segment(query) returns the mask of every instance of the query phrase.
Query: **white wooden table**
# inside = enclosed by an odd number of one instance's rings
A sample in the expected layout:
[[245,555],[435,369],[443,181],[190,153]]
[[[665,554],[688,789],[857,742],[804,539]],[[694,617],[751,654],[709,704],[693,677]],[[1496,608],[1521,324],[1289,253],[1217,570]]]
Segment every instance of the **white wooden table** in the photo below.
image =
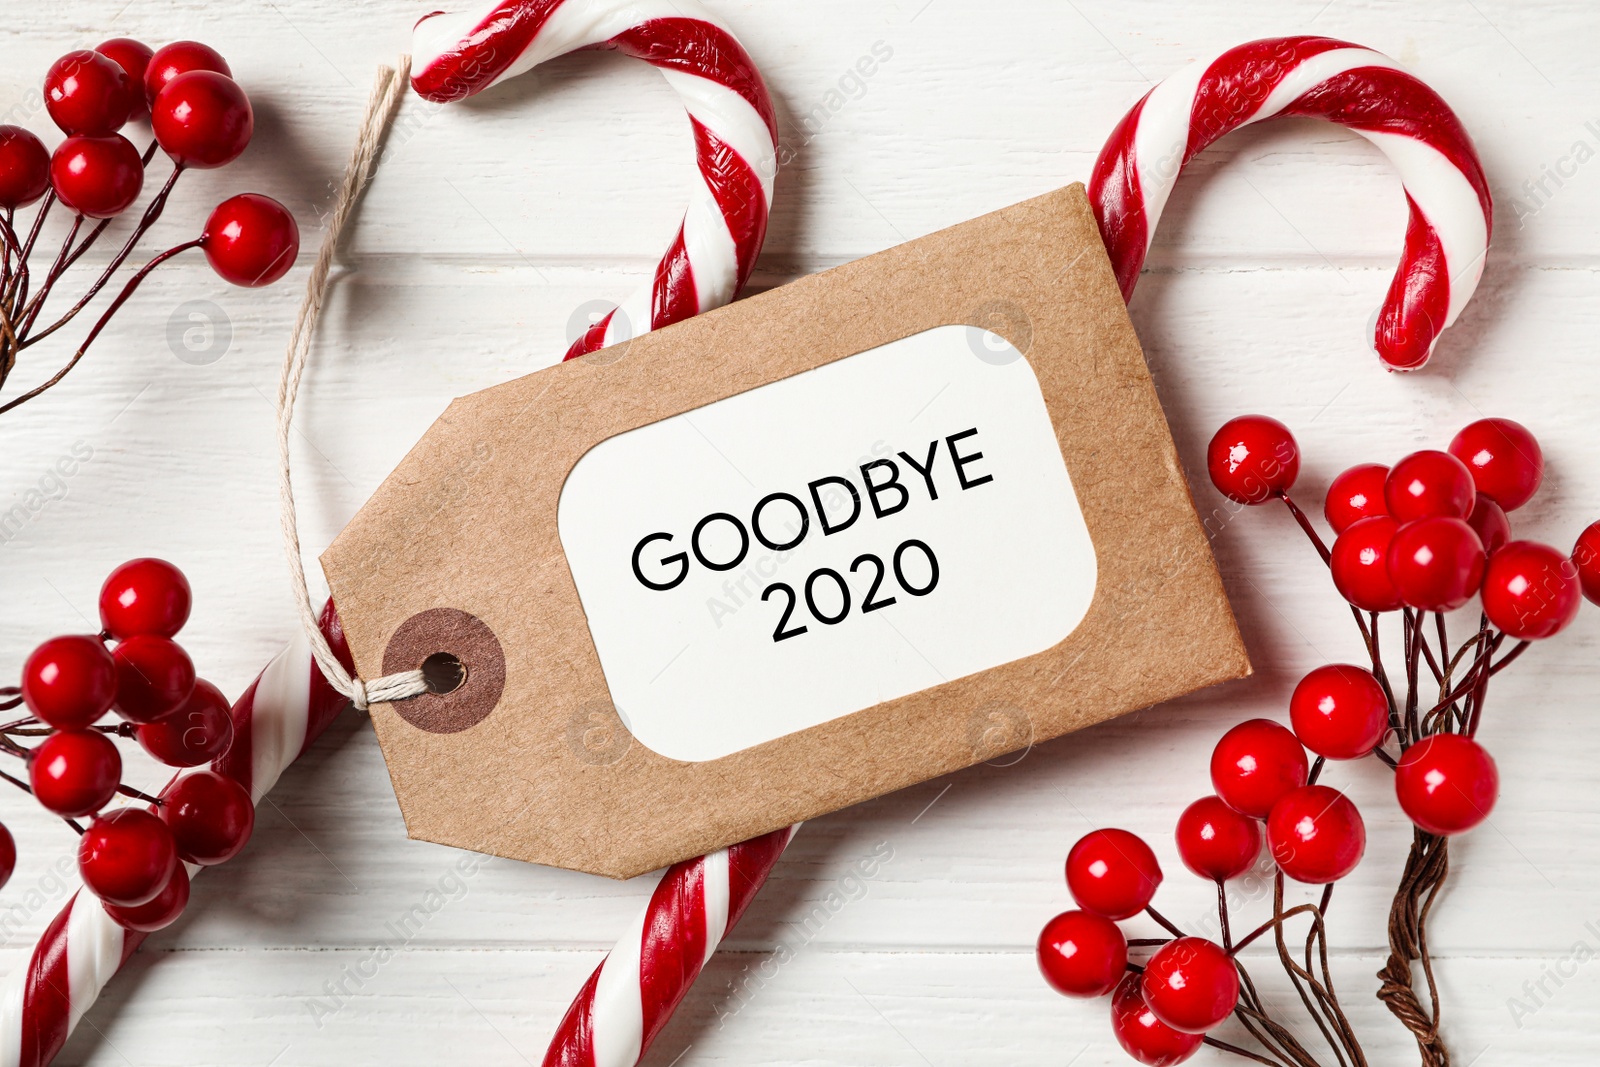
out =
[[[1145,0],[816,0],[806,3],[712,1],[764,68],[790,149],[757,286],[773,286],[1085,177],[1105,134],[1152,81],[1213,50],[1268,33],[1323,32],[1386,50],[1442,91],[1477,138],[1499,207],[1483,288],[1424,375],[1384,375],[1362,340],[1399,250],[1405,215],[1396,177],[1365,142],[1323,123],[1281,122],[1230,137],[1195,163],[1169,207],[1132,311],[1200,501],[1216,501],[1200,466],[1204,441],[1227,416],[1260,409],[1292,423],[1308,455],[1301,496],[1314,501],[1343,466],[1442,444],[1481,413],[1513,416],[1535,429],[1548,451],[1547,489],[1515,519],[1520,532],[1565,546],[1599,510],[1600,162],[1600,29],[1587,2],[1483,0],[1404,6],[1364,0],[1174,3]],[[1016,764],[961,773],[811,823],[650,1056],[650,1064],[1091,1065],[1123,1063],[1100,1003],[1065,1002],[1035,975],[1032,942],[1045,918],[1069,905],[1060,862],[1079,833],[1110,822],[1145,833],[1170,872],[1159,905],[1180,920],[1205,916],[1211,891],[1181,870],[1169,835],[1181,806],[1207,790],[1206,754],[1225,727],[1252,714],[1283,716],[1292,681],[1311,667],[1361,652],[1320,565],[1276,508],[1227,523],[1215,545],[1259,675],[1035,750]],[[60,1063],[209,1064],[535,1063],[567,1001],[650,889],[649,878],[625,884],[493,859],[454,882],[454,851],[407,839],[370,727],[351,713],[281,781],[244,857],[198,882],[189,915],[147,944],[81,1025]],[[408,105],[349,245],[302,406],[296,456],[308,557],[326,543],[451,398],[556,361],[572,310],[588,299],[621,297],[644,277],[676,224],[693,158],[679,107],[656,73],[613,55],[570,57],[463,106]],[[123,558],[156,553],[184,566],[198,597],[185,640],[202,672],[235,696],[294,628],[278,541],[269,397],[308,261],[269,291],[229,290],[192,254],[156,277],[63,388],[4,419],[0,509],[22,499],[78,441],[94,455],[0,547],[0,678],[48,634],[89,629],[100,579]],[[1500,762],[1505,789],[1492,823],[1463,840],[1433,933],[1459,1064],[1591,1064],[1600,1012],[1600,864],[1599,611],[1588,610],[1571,632],[1498,681],[1483,737]],[[111,36],[204,39],[225,53],[256,102],[257,140],[235,168],[188,177],[160,232],[177,243],[223,195],[253,188],[289,203],[313,246],[376,66],[400,53],[424,4],[396,1],[223,4],[76,0],[9,6],[0,38],[0,111],[55,139],[31,95],[53,57]],[[1331,914],[1337,972],[1376,1065],[1415,1062],[1406,1035],[1372,999],[1388,900],[1408,837],[1381,767],[1369,762],[1328,773],[1364,807],[1372,845]],[[23,860],[0,900],[0,966],[15,968],[67,891],[53,868],[73,843],[20,794],[0,794]],[[893,857],[864,885],[847,872],[878,847]],[[428,920],[402,944],[392,925],[421,904]],[[868,80],[850,73],[873,50],[891,54]]]

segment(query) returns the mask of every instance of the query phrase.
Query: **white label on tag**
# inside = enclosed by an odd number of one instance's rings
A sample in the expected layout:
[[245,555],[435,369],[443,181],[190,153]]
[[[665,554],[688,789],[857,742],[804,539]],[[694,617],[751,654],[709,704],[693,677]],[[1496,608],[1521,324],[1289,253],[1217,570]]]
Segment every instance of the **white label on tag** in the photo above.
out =
[[956,325],[940,327],[610,438],[583,455],[563,486],[557,515],[560,535],[617,712],[636,739],[662,756],[686,761],[707,761],[922,690],[1047,650],[1066,638],[1087,615],[1096,583],[1096,556],[1034,371],[1018,350],[994,333]]

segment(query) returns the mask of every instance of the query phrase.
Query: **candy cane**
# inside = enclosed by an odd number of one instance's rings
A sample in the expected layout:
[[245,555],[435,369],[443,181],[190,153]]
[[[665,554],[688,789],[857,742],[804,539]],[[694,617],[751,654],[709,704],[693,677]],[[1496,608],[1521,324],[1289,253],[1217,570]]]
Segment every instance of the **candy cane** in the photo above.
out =
[[1413,370],[1426,363],[1441,332],[1455,321],[1480,279],[1492,224],[1492,206],[1485,176],[1473,144],[1454,113],[1433,90],[1378,52],[1322,36],[1261,39],[1226,51],[1214,59],[1193,64],[1154,87],[1122,119],[1096,161],[1088,192],[1125,299],[1131,296],[1164,205],[1182,168],[1198,153],[1232,129],[1277,116],[1317,116],[1347,127],[1377,146],[1399,170],[1410,211],[1404,252],[1376,324],[1375,348],[1392,370]]
[[[429,15],[415,27],[413,88],[429,100],[446,101],[469,96],[559,55],[582,49],[614,49],[656,65],[686,104],[694,134],[700,181],[676,239],[658,265],[653,283],[588,330],[569,350],[568,359],[629,338],[636,322],[644,333],[730,302],[748,279],[764,239],[776,169],[776,124],[766,87],[748,55],[730,32],[693,0],[503,0],[475,13]],[[589,979],[563,1019],[544,1060],[546,1067],[632,1067],[647,1049],[783,852],[795,829],[789,828],[671,867],[627,932]]]
[[[53,1059],[99,993],[146,936],[118,926],[92,894],[76,892],[37,942],[27,966],[10,973],[0,994],[0,1067],[42,1067]],[[234,736],[229,752],[211,768],[243,784],[257,803],[272,788],[284,770],[308,748],[349,702],[328,685],[312,659],[308,641],[302,636],[273,659],[233,707]],[[330,601],[321,614],[322,631],[341,660],[352,666],[337,616]],[[202,868],[188,867],[192,875]]]
[[735,925],[792,838],[794,826],[673,866],[657,885],[650,900],[609,955],[592,974],[560,1023],[543,1063],[545,1067],[631,1067],[638,1062],[668,1020],[726,934]]
[[698,183],[676,237],[657,266],[653,281],[592,327],[570,347],[569,359],[729,303],[746,283],[764,241],[776,169],[777,124],[766,88],[750,57],[731,33],[695,0],[501,0],[468,13],[427,15],[414,29],[412,86],[429,100],[450,101],[472,95],[557,56],[584,49],[609,49],[644,60],[659,68],[688,110],[697,153]]

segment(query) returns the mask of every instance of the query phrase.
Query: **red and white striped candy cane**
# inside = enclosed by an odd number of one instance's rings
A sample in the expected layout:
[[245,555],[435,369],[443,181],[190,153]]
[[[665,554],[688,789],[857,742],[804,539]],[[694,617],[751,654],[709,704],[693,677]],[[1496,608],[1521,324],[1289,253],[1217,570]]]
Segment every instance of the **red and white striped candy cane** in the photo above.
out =
[[1441,332],[1455,321],[1479,281],[1492,226],[1491,198],[1477,152],[1458,118],[1433,90],[1380,53],[1337,39],[1306,36],[1264,39],[1239,46],[1181,70],[1152,89],[1120,122],[1096,161],[1088,192],[1125,299],[1131,296],[1164,205],[1182,168],[1198,153],[1232,129],[1277,116],[1317,116],[1350,128],[1383,151],[1400,173],[1410,211],[1404,251],[1376,325],[1374,344],[1382,360],[1393,370],[1413,370],[1426,363]]
[[789,827],[671,867],[657,885],[650,900],[615,947],[592,974],[562,1020],[543,1061],[544,1067],[634,1067],[667,1022],[726,934],[737,922],[782,854],[797,827]]
[[[34,949],[27,966],[10,973],[0,994],[0,1067],[42,1067],[49,1064],[103,988],[146,936],[117,925],[94,895],[79,890],[51,923]],[[328,685],[312,658],[308,641],[302,636],[272,661],[233,707],[234,738],[228,753],[211,768],[243,784],[257,804],[283,773],[319,736],[349,701]],[[322,611],[322,629],[337,656],[354,669],[331,601]]]
[[[439,101],[461,99],[560,55],[582,49],[614,49],[657,66],[686,104],[695,140],[700,180],[676,239],[658,265],[653,283],[578,338],[567,355],[572,358],[723,305],[735,297],[750,275],[765,237],[776,165],[776,124],[767,90],[752,60],[731,33],[694,0],[505,0],[469,13],[429,15],[416,26],[413,45],[413,88],[424,97]],[[789,828],[671,867],[634,923],[589,979],[563,1019],[544,1060],[546,1067],[631,1067],[638,1062],[777,862],[795,830]]]
[[695,0],[500,0],[464,13],[434,13],[419,22],[414,32],[412,85],[420,95],[439,102],[467,97],[555,57],[583,49],[615,50],[654,64],[685,103],[695,141],[699,180],[676,238],[658,264],[653,281],[588,330],[568,351],[569,359],[729,303],[748,280],[764,240],[776,170],[777,126],[768,92],[750,57],[730,32]]

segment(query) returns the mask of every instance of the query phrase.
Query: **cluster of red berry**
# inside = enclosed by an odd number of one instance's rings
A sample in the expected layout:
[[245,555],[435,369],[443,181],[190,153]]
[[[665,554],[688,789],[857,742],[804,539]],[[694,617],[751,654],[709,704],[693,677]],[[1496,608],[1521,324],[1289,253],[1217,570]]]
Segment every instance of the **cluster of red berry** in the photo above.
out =
[[[6,706],[25,703],[32,717],[0,727],[0,749],[27,760],[28,787],[43,808],[68,820],[94,816],[80,831],[79,868],[85,885],[105,902],[107,913],[127,928],[149,932],[171,924],[181,913],[190,895],[187,864],[214,865],[232,858],[247,843],[255,815],[250,796],[237,782],[207,769],[178,776],[159,798],[122,784],[123,758],[112,738],[133,736],[147,752],[169,767],[194,768],[222,757],[234,735],[228,702],[214,685],[197,678],[189,656],[173,639],[189,617],[191,587],[176,566],[149,557],[124,563],[107,578],[99,597],[102,634],[58,636],[43,643],[26,660],[19,690]],[[146,801],[151,807],[106,808],[118,794]],[[16,855],[9,833],[0,828],[6,841],[4,875],[8,878]],[[45,739],[30,750],[14,738],[39,735]],[[102,726],[101,720],[113,712],[123,722]]]
[[[1584,530],[1571,554],[1538,542],[1513,539],[1509,514],[1529,502],[1544,481],[1543,449],[1528,428],[1506,418],[1476,420],[1456,435],[1447,449],[1413,452],[1390,467],[1371,463],[1354,466],[1332,480],[1323,514],[1337,536],[1329,550],[1288,496],[1299,470],[1299,448],[1287,427],[1267,417],[1249,416],[1226,423],[1211,442],[1207,462],[1214,485],[1232,500],[1252,505],[1283,498],[1324,555],[1337,591],[1371,622],[1362,629],[1373,654],[1375,671],[1343,664],[1319,668],[1301,681],[1290,703],[1294,732],[1310,751],[1329,759],[1353,759],[1377,752],[1394,768],[1399,806],[1418,827],[1437,836],[1464,832],[1486,819],[1499,791],[1493,758],[1473,739],[1482,711],[1483,685],[1502,664],[1491,665],[1490,658],[1508,638],[1524,643],[1556,636],[1574,621],[1585,593],[1600,604],[1600,522]],[[1445,685],[1439,703],[1416,723],[1406,723],[1392,700],[1376,649],[1377,616],[1403,610],[1413,631],[1426,613],[1434,614],[1441,638],[1438,661],[1422,636],[1411,633],[1412,656],[1425,655],[1441,680],[1459,676],[1463,661],[1471,664],[1458,688]],[[1444,614],[1465,607],[1476,595],[1482,602],[1478,635],[1453,654],[1444,640]],[[1401,745],[1398,759],[1379,748],[1387,738]],[[1451,704],[1475,694],[1476,698],[1452,718]]]
[[[1397,803],[1418,829],[1412,862],[1419,870],[1446,838],[1482,823],[1498,798],[1499,780],[1494,762],[1476,740],[1488,680],[1533,641],[1556,635],[1574,620],[1583,594],[1600,604],[1600,522],[1587,528],[1572,554],[1512,537],[1508,514],[1531,500],[1543,479],[1543,455],[1531,432],[1509,419],[1484,419],[1465,428],[1444,451],[1418,451],[1390,467],[1365,463],[1334,479],[1323,512],[1337,536],[1330,549],[1289,495],[1299,472],[1300,450],[1288,428],[1271,418],[1248,416],[1228,422],[1211,441],[1207,465],[1215,487],[1239,505],[1284,501],[1330,568],[1334,585],[1351,606],[1372,661],[1371,668],[1342,664],[1319,667],[1299,681],[1289,701],[1292,730],[1266,718],[1244,722],[1225,733],[1211,755],[1210,774],[1215,793],[1191,804],[1177,820],[1176,848],[1187,869],[1218,884],[1222,943],[1186,935],[1149,907],[1163,874],[1147,842],[1123,829],[1094,830],[1072,847],[1065,876],[1078,909],[1052,918],[1038,939],[1038,962],[1048,984],[1068,996],[1112,996],[1112,1029],[1123,1048],[1139,1063],[1161,1067],[1185,1061],[1204,1043],[1263,1062],[1304,1062],[1292,1034],[1269,1021],[1237,953],[1296,913],[1313,915],[1312,940],[1319,939],[1333,884],[1354,870],[1366,850],[1365,822],[1348,796],[1316,781],[1326,761],[1376,756],[1393,769]],[[1223,883],[1253,868],[1264,841],[1278,872],[1274,920],[1233,942]],[[1379,616],[1392,611],[1402,614],[1407,686],[1398,697],[1380,655]],[[1324,1034],[1348,1027],[1327,984],[1285,957],[1291,979],[1314,988]],[[1480,595],[1483,609],[1474,634],[1456,651],[1448,643],[1444,614],[1462,607]],[[1206,1035],[1235,1013],[1274,1059],[1269,1060]],[[1129,942],[1116,923],[1144,912],[1175,936]],[[1283,878],[1324,887],[1321,904],[1283,910]],[[1404,923],[1421,924],[1414,896],[1436,891],[1442,864],[1424,889],[1403,887],[1396,911]],[[1424,665],[1440,688],[1437,701],[1421,699]],[[1142,967],[1128,961],[1130,945],[1157,949]],[[1508,638],[1520,643],[1497,661],[1495,655]],[[1437,652],[1425,620],[1433,614]]]
[[[1070,851],[1066,866],[1067,885],[1080,909],[1062,913],[1047,923],[1038,940],[1038,963],[1047,982],[1060,993],[1078,997],[1112,996],[1112,1030],[1123,1047],[1141,1064],[1163,1065],[1179,1063],[1201,1046],[1204,1034],[1229,1016],[1239,1000],[1240,983],[1231,952],[1207,939],[1186,936],[1164,941],[1143,968],[1128,961],[1130,944],[1144,948],[1148,941],[1128,941],[1116,923],[1147,910],[1163,876],[1154,852],[1139,836],[1122,829],[1101,829],[1084,836]],[[1198,845],[1197,852],[1183,851],[1185,863],[1205,877],[1231,877],[1251,867],[1260,848],[1260,834],[1254,822],[1217,803],[1227,814],[1219,834],[1207,838],[1193,829],[1197,824],[1210,821],[1205,813],[1190,817],[1200,805],[1192,806],[1178,826],[1180,849]]]
[[[179,168],[214,169],[235,161],[248,146],[255,125],[250,101],[221,55],[202,43],[182,40],[155,51],[134,40],[121,38],[61,56],[49,69],[43,86],[47,111],[67,137],[51,154],[31,131],[15,126],[0,126],[0,207],[10,210],[33,204],[51,190],[66,208],[86,218],[105,219],[119,215],[133,204],[142,189],[147,158],[120,131],[130,120],[148,119],[157,143]],[[209,261],[220,276],[236,285],[259,286],[278,280],[292,265],[299,246],[294,219],[280,203],[258,194],[244,194],[222,202],[209,219],[201,242]]]
[[[47,71],[43,95],[49,115],[67,137],[51,152],[36,134],[16,125],[0,125],[0,356],[0,368],[8,370],[17,353],[66,325],[96,296],[163,212],[173,186],[185,170],[219,168],[236,160],[249,144],[255,125],[250,101],[221,55],[203,44],[183,40],[154,51],[135,40],[121,38],[61,56]],[[229,283],[254,287],[274,283],[291,268],[300,250],[297,225],[285,206],[264,195],[246,193],[226,199],[212,211],[200,236],[158,254],[131,277],[83,342],[78,357],[152,269],[186,249],[200,247],[214,270]],[[38,321],[49,291],[104,231],[109,222],[132,207],[145,185],[145,171],[160,148],[173,161],[173,171],[140,217],[127,241],[82,298],[52,325]],[[47,216],[57,202],[74,214],[71,229],[42,277],[28,265]],[[142,153],[121,131],[131,120],[148,121],[154,138]],[[43,200],[30,227],[19,226],[15,212]],[[52,380],[0,408],[5,410],[51,387],[71,365]],[[80,236],[86,220],[94,220],[87,235]]]
[[[1265,930],[1231,944],[1183,934],[1149,907],[1164,876],[1151,846],[1132,832],[1114,828],[1093,831],[1078,841],[1067,856],[1065,880],[1079,909],[1062,913],[1047,923],[1037,943],[1038,965],[1049,984],[1063,994],[1087,998],[1112,994],[1112,1026],[1119,1043],[1138,1063],[1161,1067],[1185,1061],[1240,1006],[1241,976],[1235,955]],[[1195,801],[1178,817],[1176,848],[1186,868],[1219,885],[1250,870],[1261,854],[1263,819],[1270,853],[1284,875],[1307,884],[1330,884],[1352,872],[1365,850],[1365,829],[1356,807],[1338,790],[1310,783],[1306,753],[1292,732],[1268,720],[1253,720],[1231,730],[1214,750],[1211,766],[1215,794]],[[1177,936],[1170,939],[1129,942],[1116,923],[1147,911]],[[1129,946],[1160,946],[1142,967],[1128,963]]]
[[[1544,465],[1540,444],[1526,428],[1510,419],[1493,418],[1476,421],[1457,434],[1446,451],[1426,450],[1410,454],[1391,467],[1369,463],[1352,467],[1332,481],[1323,513],[1337,536],[1328,558],[1336,588],[1353,606],[1367,612],[1390,612],[1404,607],[1432,613],[1457,610],[1479,594],[1488,622],[1510,638],[1529,640],[1553,637],[1574,620],[1583,591],[1600,604],[1600,522],[1585,531],[1571,555],[1535,542],[1512,540],[1508,514],[1527,503],[1542,484]],[[1225,424],[1208,449],[1208,466],[1214,485],[1233,501],[1252,506],[1287,497],[1299,471],[1299,449],[1287,426],[1264,416],[1245,416]]]

